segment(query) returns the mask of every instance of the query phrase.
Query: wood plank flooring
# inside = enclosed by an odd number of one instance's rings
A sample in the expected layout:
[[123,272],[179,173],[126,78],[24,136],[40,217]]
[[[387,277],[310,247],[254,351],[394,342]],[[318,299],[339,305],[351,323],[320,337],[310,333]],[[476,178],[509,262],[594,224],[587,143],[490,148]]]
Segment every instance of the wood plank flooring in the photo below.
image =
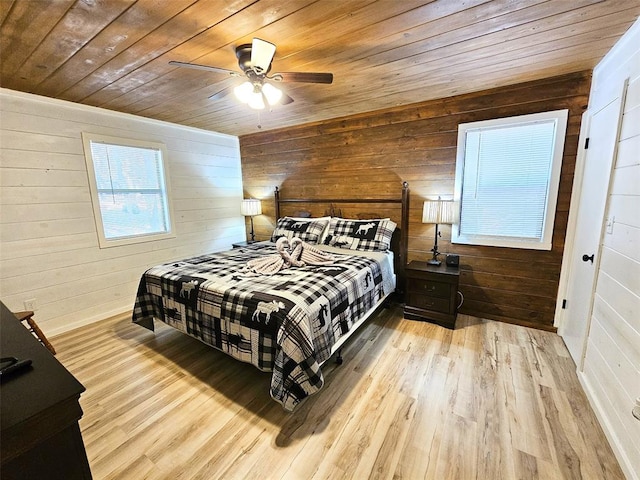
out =
[[59,360],[88,388],[81,398],[84,415],[80,423],[94,479],[392,479],[625,479],[577,379],[574,365],[560,337],[553,333],[460,315],[455,332],[431,324],[403,319],[401,307],[395,304],[369,321],[345,346],[341,367],[331,361],[324,367],[325,388],[302,403],[294,413],[286,413],[268,394],[270,375],[235,360],[158,322],[155,334],[131,323],[127,316],[116,317],[52,338]]

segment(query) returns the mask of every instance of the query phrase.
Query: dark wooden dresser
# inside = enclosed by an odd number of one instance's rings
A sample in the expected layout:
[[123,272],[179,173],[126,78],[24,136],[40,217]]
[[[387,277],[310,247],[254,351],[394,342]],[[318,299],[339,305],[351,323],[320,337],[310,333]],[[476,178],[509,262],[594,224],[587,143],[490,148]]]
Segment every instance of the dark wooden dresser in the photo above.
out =
[[426,262],[418,261],[412,261],[405,267],[406,281],[404,316],[409,319],[429,321],[452,329],[454,328],[457,315],[459,274],[459,268],[447,266],[443,264],[439,266],[430,265]]
[[91,479],[91,474],[78,422],[83,414],[79,402],[80,394],[86,389],[56,359],[18,320],[4,305],[0,302],[0,356],[32,360],[32,365],[20,372],[2,377],[0,385],[0,448],[1,454],[0,476],[2,480],[21,479],[62,480]]

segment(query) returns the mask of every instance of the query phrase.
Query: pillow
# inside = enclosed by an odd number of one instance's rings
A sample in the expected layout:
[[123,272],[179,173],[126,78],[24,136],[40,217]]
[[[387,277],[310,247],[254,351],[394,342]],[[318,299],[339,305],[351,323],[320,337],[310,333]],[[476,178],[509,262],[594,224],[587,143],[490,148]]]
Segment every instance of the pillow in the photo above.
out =
[[[329,223],[331,219],[331,216],[316,217],[310,218],[312,217],[305,217],[293,216],[288,218],[300,221],[320,221],[324,222],[324,227],[323,231],[318,238],[316,244],[322,244],[327,234]],[[295,213],[300,213],[299,211]],[[306,243],[311,243],[310,241]]]
[[[361,216],[364,214],[358,213],[357,216],[358,220],[363,220],[370,221],[369,219],[373,219],[372,221],[376,221],[385,220],[389,222],[390,218],[382,218],[371,215],[367,216]],[[328,224],[321,238],[319,243],[322,244],[329,245],[328,237],[330,236],[330,224]],[[351,221],[357,221],[354,219],[346,219],[342,218],[338,215],[331,217],[321,217],[322,219],[326,218],[330,220],[333,218],[340,220]],[[395,223],[393,228],[395,229]]]
[[337,218],[332,218],[330,222],[328,232],[324,240],[324,244],[352,250],[371,251],[384,251],[389,250],[391,242],[392,235],[397,225],[389,219],[372,219],[360,220]]
[[276,242],[278,238],[285,237],[291,239],[296,237],[310,244],[318,244],[326,227],[330,223],[328,218],[311,219],[305,218],[283,217],[278,220],[271,237],[271,242]]

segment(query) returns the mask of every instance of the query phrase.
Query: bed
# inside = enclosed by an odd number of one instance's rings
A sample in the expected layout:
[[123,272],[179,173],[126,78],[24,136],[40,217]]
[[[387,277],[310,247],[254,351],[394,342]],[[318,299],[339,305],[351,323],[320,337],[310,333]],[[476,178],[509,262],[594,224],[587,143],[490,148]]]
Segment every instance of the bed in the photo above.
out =
[[[404,182],[401,197],[394,199],[282,199],[277,188],[275,195],[276,226],[271,241],[258,242],[228,251],[208,254],[155,266],[147,270],[141,277],[133,312],[133,322],[152,330],[157,319],[241,361],[249,363],[262,370],[272,372],[270,396],[290,412],[303,400],[321,389],[324,383],[321,367],[394,291],[402,289],[403,267],[406,262],[406,224],[408,220],[408,185]],[[312,218],[280,217],[282,208],[314,204],[397,204],[401,207],[399,225],[389,218],[371,219]],[[288,242],[281,237],[298,238],[330,258],[330,262],[291,267],[267,275],[248,268],[250,264],[278,257],[276,247]],[[348,232],[360,232],[350,239]]]

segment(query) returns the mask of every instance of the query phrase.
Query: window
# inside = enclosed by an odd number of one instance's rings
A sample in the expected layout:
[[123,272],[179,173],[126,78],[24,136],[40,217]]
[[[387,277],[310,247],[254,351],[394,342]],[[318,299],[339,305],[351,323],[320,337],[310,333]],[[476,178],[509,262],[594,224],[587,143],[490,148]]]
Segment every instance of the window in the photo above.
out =
[[455,199],[460,205],[459,223],[452,229],[452,242],[457,243],[546,250],[551,250],[553,229],[568,111],[558,111],[470,123],[459,125],[455,188]]
[[83,140],[95,218],[101,248],[173,237],[165,164],[166,150],[162,144],[83,133]]

